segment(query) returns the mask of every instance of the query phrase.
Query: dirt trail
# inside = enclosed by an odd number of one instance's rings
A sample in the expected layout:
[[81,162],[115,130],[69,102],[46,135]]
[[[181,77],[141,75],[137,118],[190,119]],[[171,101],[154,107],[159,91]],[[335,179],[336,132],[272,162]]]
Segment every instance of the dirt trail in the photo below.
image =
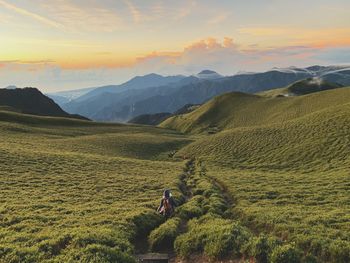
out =
[[[192,191],[187,182],[190,177],[195,173],[195,161],[196,160],[192,159],[187,161],[185,165],[183,173],[180,176],[180,186],[179,188],[182,194],[184,201],[180,206],[189,201],[193,197]],[[151,252],[149,248],[148,239],[148,235],[140,236],[134,241],[135,252],[137,255],[149,253]],[[172,246],[171,248],[167,248],[162,251],[156,251],[161,253],[165,253],[169,255],[169,262],[175,262],[176,255]],[[179,229],[179,234],[185,233],[187,230],[187,221],[182,220]]]
[[[203,163],[199,162],[194,159],[192,159],[186,162],[183,173],[180,176],[180,183],[179,188],[181,192],[184,199],[182,205],[191,200],[193,196],[193,191],[196,186],[192,183],[194,182],[193,178],[199,173],[200,177],[206,179],[212,185],[217,188],[225,201],[227,209],[231,209],[231,207],[235,204],[234,200],[227,190],[226,186],[216,179],[207,175],[205,167]],[[193,255],[189,260],[185,261],[177,257],[173,247],[168,247],[156,252],[161,253],[168,254],[169,258],[169,263],[175,263],[196,262],[200,263],[213,262],[201,255]],[[137,254],[144,254],[152,252],[148,246],[148,236],[144,236],[138,240],[134,243]],[[187,226],[188,220],[182,219],[179,228],[178,235],[180,235],[187,232]],[[227,261],[217,261],[220,262],[240,262],[236,260],[229,260]]]

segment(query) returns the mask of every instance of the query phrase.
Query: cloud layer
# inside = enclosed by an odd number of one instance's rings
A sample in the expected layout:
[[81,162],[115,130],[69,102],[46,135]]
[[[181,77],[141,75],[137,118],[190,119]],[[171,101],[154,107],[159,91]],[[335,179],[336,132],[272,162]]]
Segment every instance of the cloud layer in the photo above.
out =
[[59,90],[119,83],[133,76],[155,72],[168,75],[175,74],[194,74],[204,69],[212,69],[226,75],[234,74],[239,71],[262,71],[273,67],[304,66],[315,64],[328,64],[349,63],[350,33],[350,22],[347,11],[350,7],[350,2],[345,0],[325,0],[265,1],[257,0],[243,1],[180,0],[176,1],[166,0],[49,0],[28,1],[24,0],[0,0],[0,34],[1,38],[0,61],[0,87],[14,84],[20,86],[36,86],[44,90]]
[[80,88],[120,83],[136,75],[141,75],[155,72],[166,75],[173,74],[195,74],[204,69],[211,69],[225,75],[231,75],[241,71],[261,71],[270,69],[274,67],[305,66],[316,64],[345,64],[349,62],[350,57],[342,54],[350,54],[350,47],[337,47],[289,46],[260,49],[253,45],[249,47],[242,47],[231,38],[227,37],[220,40],[211,37],[196,41],[184,47],[182,51],[153,52],[144,56],[138,57],[132,65],[128,65],[116,67],[106,67],[79,69],[63,69],[53,61],[49,60],[27,61],[16,60],[12,61],[0,61],[0,85],[4,86],[12,84],[23,86],[36,86],[47,91]]

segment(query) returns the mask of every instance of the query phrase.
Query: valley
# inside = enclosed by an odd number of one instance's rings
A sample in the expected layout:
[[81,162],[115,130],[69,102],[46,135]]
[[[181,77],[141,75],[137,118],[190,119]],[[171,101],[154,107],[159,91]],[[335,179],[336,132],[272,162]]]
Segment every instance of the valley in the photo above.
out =
[[[74,119],[28,115],[4,107],[0,109],[0,174],[2,178],[0,216],[0,259],[5,262],[134,262],[136,239],[149,237],[151,252],[170,251],[176,255],[173,261],[187,260],[214,261],[229,259],[280,262],[286,257],[297,262],[348,262],[350,250],[350,198],[349,194],[350,140],[350,89],[345,87],[298,96],[282,97],[267,93],[260,95],[233,92],[219,96],[187,112],[168,118],[157,127],[128,124],[101,123]],[[175,217],[165,222],[155,211],[164,188],[171,188],[179,206],[176,211]]]

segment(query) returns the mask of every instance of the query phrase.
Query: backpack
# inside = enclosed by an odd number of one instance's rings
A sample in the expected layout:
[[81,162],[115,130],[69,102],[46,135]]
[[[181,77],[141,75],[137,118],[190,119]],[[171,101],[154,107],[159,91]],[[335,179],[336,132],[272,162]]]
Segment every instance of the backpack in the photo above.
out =
[[164,215],[167,216],[171,215],[173,210],[173,208],[170,202],[170,199],[164,198],[163,201],[163,207]]

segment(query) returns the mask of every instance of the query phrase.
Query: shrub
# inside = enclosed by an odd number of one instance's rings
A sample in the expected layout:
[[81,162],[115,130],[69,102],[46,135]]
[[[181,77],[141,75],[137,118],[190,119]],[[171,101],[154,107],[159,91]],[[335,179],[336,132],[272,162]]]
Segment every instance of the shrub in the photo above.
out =
[[278,245],[279,241],[277,240],[273,237],[269,237],[265,235],[261,235],[258,237],[256,237],[252,239],[249,245],[249,255],[254,257],[258,263],[268,263],[270,255],[273,249]]
[[181,219],[190,219],[202,216],[203,214],[202,204],[204,199],[203,197],[199,196],[194,196],[191,200],[183,205],[177,209],[177,213]]
[[39,261],[39,254],[32,248],[18,248],[14,249],[6,247],[0,247],[0,262],[13,263],[35,263]]
[[350,262],[350,243],[346,241],[340,240],[335,240],[330,246],[329,251],[330,249],[331,260],[335,262],[343,263],[347,263]]
[[132,247],[127,237],[124,233],[117,230],[103,229],[95,232],[87,232],[77,233],[71,242],[71,247],[77,249],[81,249],[91,245],[99,244],[100,245],[113,248],[117,248],[119,250],[124,252],[131,253],[132,251]]
[[133,217],[132,221],[135,227],[136,236],[148,235],[150,232],[152,230],[162,223],[163,221],[164,223],[164,217],[157,215],[159,214],[149,212],[145,212],[140,214]]
[[249,240],[249,232],[243,227],[238,224],[238,223],[231,220],[215,218],[208,215],[196,220],[189,221],[189,231],[186,233],[178,237],[175,241],[175,249],[180,256],[184,257],[188,257],[190,254],[198,252],[204,252],[205,255],[213,259],[222,258],[231,254],[239,254],[241,247]]
[[306,255],[304,259],[303,258],[302,262],[307,263],[318,263],[318,261],[316,257],[310,254]]
[[38,245],[38,251],[44,253],[48,256],[54,256],[59,254],[61,250],[65,249],[68,246],[72,239],[72,236],[68,234],[66,234],[56,238],[48,240],[46,240],[42,242]]
[[155,250],[159,250],[165,247],[172,247],[175,239],[178,233],[178,230],[181,222],[180,218],[175,217],[175,218],[170,219],[168,220],[159,227],[152,231],[149,237],[149,240],[150,246],[153,251]]
[[91,244],[84,248],[80,249],[71,250],[69,254],[65,256],[62,260],[68,263],[78,262],[83,263],[107,263],[111,262],[118,263],[136,263],[135,259],[132,256],[125,252],[120,251],[119,249],[97,244]]
[[301,251],[296,248],[291,244],[285,244],[287,245],[278,246],[272,251],[271,258],[271,263],[297,263],[301,262]]

